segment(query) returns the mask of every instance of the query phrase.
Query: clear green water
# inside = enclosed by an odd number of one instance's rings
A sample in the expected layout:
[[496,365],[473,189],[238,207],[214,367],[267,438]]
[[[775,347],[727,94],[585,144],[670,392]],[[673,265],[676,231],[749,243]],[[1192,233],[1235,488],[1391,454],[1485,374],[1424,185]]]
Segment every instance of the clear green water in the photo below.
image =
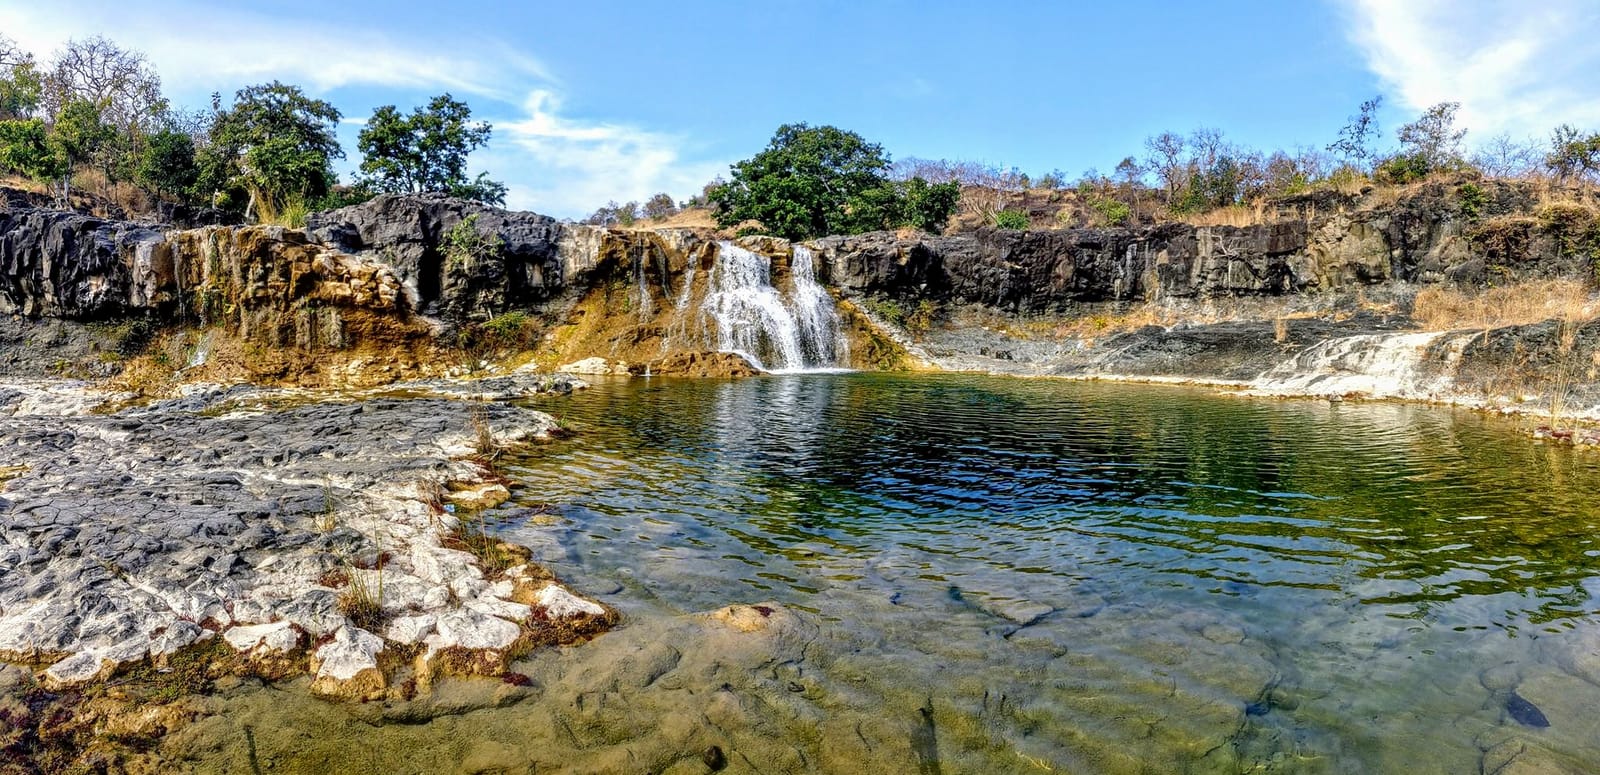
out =
[[[905,771],[1095,771],[1476,772],[1509,762],[1559,771],[1600,771],[1600,630],[1594,593],[1599,587],[1600,457],[1532,444],[1510,421],[1416,406],[1243,399],[1183,389],[984,377],[780,376],[736,382],[606,381],[573,398],[539,404],[581,431],[516,468],[522,505],[548,505],[555,522],[507,527],[580,589],[601,593],[635,622],[739,602],[775,601],[808,611],[821,625],[811,679],[839,700],[830,712],[909,720]],[[1538,727],[1520,701],[1537,708],[1549,725]]]

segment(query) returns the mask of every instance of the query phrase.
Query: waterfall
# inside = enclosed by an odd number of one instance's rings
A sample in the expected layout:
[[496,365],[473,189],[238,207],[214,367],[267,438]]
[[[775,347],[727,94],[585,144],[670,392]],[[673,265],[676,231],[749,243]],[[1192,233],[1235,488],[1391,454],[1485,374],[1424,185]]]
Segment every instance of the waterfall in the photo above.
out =
[[1430,398],[1451,392],[1459,364],[1466,348],[1482,332],[1456,331],[1356,335],[1325,340],[1264,372],[1253,381],[1255,388],[1268,392],[1339,395],[1358,393],[1375,397]]
[[786,298],[772,283],[770,258],[722,241],[710,273],[709,288],[700,311],[714,322],[718,349],[738,353],[765,371],[786,372],[837,367],[843,350],[839,319],[831,296],[816,280],[813,253],[804,247],[795,246],[791,272],[792,287]]
[[693,292],[698,263],[691,258],[682,278],[680,291],[674,303],[674,311],[664,331],[659,355],[665,357],[670,351],[676,335],[688,339],[688,308]]

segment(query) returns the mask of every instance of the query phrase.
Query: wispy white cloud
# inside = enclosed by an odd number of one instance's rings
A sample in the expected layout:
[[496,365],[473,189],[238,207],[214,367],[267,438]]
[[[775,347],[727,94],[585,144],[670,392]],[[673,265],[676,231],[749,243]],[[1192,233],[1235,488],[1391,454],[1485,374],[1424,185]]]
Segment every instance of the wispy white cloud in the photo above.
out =
[[1491,0],[1344,0],[1353,39],[1393,103],[1417,112],[1442,101],[1460,102],[1459,123],[1470,130],[1469,140],[1481,141],[1504,131],[1520,136],[1545,134],[1552,126],[1565,122],[1600,128],[1600,58],[1600,6],[1586,0],[1530,0],[1514,3]]
[[472,52],[472,56],[436,53],[445,46],[369,30],[326,27],[217,4],[154,3],[143,9],[113,10],[90,2],[21,3],[7,10],[5,33],[45,60],[72,38],[103,35],[144,53],[161,74],[169,91],[188,92],[229,91],[242,85],[272,78],[298,83],[316,93],[360,85],[400,88],[443,88],[496,99],[516,100],[515,82],[532,79],[547,83],[555,81],[538,60],[493,41],[477,41],[448,48]]
[[[138,3],[142,8],[111,7],[95,0],[61,0],[49,3],[7,4],[2,32],[46,61],[70,39],[101,34],[145,54],[161,75],[166,92],[192,100],[216,90],[226,94],[244,85],[275,79],[295,83],[320,96],[335,90],[372,96],[374,105],[393,100],[392,90],[449,91],[479,97],[474,113],[495,125],[490,147],[472,160],[509,185],[508,206],[577,218],[609,200],[642,199],[661,190],[684,198],[727,166],[685,158],[683,136],[628,125],[576,117],[560,112],[562,84],[538,59],[497,40],[453,41],[419,40],[379,29],[361,31],[316,25],[217,4],[161,0]],[[341,122],[354,128],[366,120],[354,114]],[[364,110],[366,106],[341,105],[347,110]]]
[[511,187],[508,206],[574,216],[610,200],[642,200],[657,192],[665,191],[681,198],[696,191],[714,176],[726,170],[726,162],[686,161],[681,150],[686,141],[681,137],[620,124],[577,121],[561,115],[559,95],[543,89],[532,91],[524,102],[524,116],[519,119],[497,123],[494,132],[514,146],[514,153],[524,158],[534,170],[549,174],[549,178]]

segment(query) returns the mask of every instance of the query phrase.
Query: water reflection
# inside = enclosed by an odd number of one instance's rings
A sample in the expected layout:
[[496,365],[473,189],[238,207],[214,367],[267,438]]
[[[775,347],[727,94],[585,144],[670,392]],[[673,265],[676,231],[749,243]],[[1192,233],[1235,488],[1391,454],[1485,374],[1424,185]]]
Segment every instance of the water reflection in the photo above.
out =
[[[1139,697],[1149,676],[1199,672],[1147,651],[1162,641],[1186,653],[1240,640],[1265,650],[1274,686],[1292,683],[1320,701],[1282,717],[1251,712],[1251,727],[1232,743],[1241,756],[1274,740],[1264,756],[1310,746],[1335,771],[1367,768],[1411,744],[1473,747],[1469,732],[1498,712],[1470,670],[1436,655],[1476,653],[1484,662],[1551,664],[1554,652],[1523,637],[1594,630],[1600,458],[1532,445],[1503,420],[1421,407],[1243,399],[1174,389],[980,378],[847,375],[775,377],[737,382],[609,381],[555,408],[582,431],[578,440],[543,450],[517,472],[528,496],[559,505],[563,526],[512,528],[514,538],[548,547],[562,575],[624,583],[620,604],[637,612],[700,610],[735,600],[775,599],[811,610],[897,660],[927,658],[980,675],[1026,657],[995,650],[995,632],[1072,644],[1111,664],[1099,692]],[[1434,718],[1377,721],[1388,707],[1434,695]],[[1098,724],[1076,696],[1051,697],[1036,698],[1075,724]],[[1167,619],[1201,616],[1175,636],[1131,612]],[[951,616],[971,616],[971,629],[950,628]],[[1101,622],[1099,636],[1075,622]],[[1596,753],[1577,742],[1562,750]]]

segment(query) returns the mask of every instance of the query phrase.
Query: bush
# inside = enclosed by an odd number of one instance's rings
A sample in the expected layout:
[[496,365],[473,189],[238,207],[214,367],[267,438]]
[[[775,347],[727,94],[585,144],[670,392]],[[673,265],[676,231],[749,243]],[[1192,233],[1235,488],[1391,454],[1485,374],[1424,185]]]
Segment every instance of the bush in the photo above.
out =
[[479,325],[477,334],[484,344],[492,348],[513,349],[525,349],[533,342],[538,332],[535,320],[523,311],[512,311],[497,316]]
[[1474,220],[1481,216],[1484,208],[1488,202],[1488,196],[1482,187],[1472,183],[1465,183],[1457,188],[1457,200],[1462,216],[1469,220]]
[[1105,226],[1114,227],[1123,225],[1130,220],[1132,213],[1131,207],[1127,203],[1113,198],[1096,196],[1089,199],[1088,206],[1095,214],[1099,223]]
[[1381,184],[1401,185],[1415,182],[1425,179],[1432,170],[1428,158],[1420,153],[1394,155],[1379,164],[1374,172],[1374,179]]
[[901,185],[903,200],[901,219],[903,224],[931,233],[941,233],[958,204],[961,195],[960,184],[954,181],[932,184],[920,177],[915,177]]
[[37,181],[49,181],[64,175],[66,171],[66,163],[52,148],[47,138],[47,130],[43,122],[38,119],[0,121],[0,170],[16,173]]
[[448,231],[444,241],[443,250],[448,266],[471,272],[479,261],[497,254],[504,244],[498,234],[481,235],[477,227],[479,215],[471,214],[464,218]]
[[1002,210],[994,214],[993,225],[1000,229],[1015,230],[1025,230],[1029,228],[1030,222],[1028,215],[1024,212],[1016,210]]

